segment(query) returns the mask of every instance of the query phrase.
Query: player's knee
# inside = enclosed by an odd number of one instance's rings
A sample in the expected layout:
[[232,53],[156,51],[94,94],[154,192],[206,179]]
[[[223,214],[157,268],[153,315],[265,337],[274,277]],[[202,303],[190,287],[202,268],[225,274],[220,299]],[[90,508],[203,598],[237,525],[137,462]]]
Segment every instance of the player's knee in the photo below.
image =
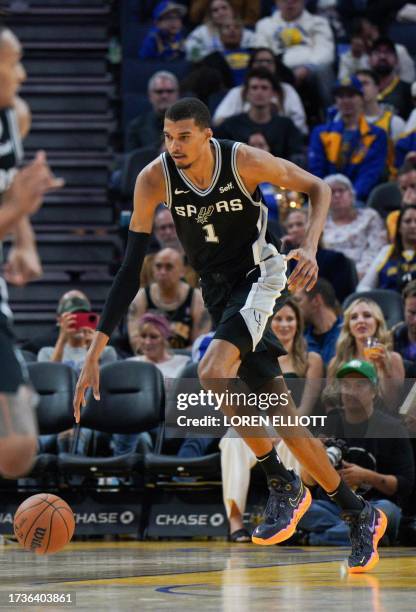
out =
[[0,439],[0,473],[2,477],[13,479],[25,476],[32,468],[37,449],[37,439],[35,435],[25,434],[13,434]]
[[201,361],[198,366],[198,375],[202,385],[207,384],[211,387],[210,381],[214,381],[218,379],[226,378],[230,375],[228,371],[227,365],[219,360],[213,358],[201,359]]

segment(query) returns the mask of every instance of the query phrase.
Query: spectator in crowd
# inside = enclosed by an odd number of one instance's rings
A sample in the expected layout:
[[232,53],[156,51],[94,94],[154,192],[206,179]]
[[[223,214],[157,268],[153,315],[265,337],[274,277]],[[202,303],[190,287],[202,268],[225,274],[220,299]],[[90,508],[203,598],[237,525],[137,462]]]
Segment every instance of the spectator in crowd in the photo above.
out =
[[[190,33],[185,42],[186,56],[188,60],[195,62],[199,61],[207,55],[216,51],[222,51],[222,44],[220,40],[219,29],[222,23],[227,19],[233,16],[234,13],[231,4],[226,0],[210,0],[207,7],[204,23],[198,26]],[[245,40],[243,40],[243,46],[245,46]]]
[[400,135],[405,131],[405,122],[400,116],[396,115],[388,105],[382,104],[378,101],[379,89],[379,77],[374,71],[367,69],[357,71],[356,76],[360,80],[363,90],[364,112],[366,119],[369,123],[373,123],[379,127],[385,130],[388,136],[391,141],[396,141]]
[[[336,346],[336,354],[329,364],[328,375],[330,381],[334,379],[336,373],[342,365],[353,359],[368,360],[375,366],[380,385],[380,396],[387,411],[394,413],[397,408],[405,375],[403,360],[399,354],[391,350],[391,334],[387,329],[385,320],[381,309],[372,299],[362,297],[353,301],[344,312],[344,321]],[[368,348],[368,341],[371,337],[374,347]]]
[[[241,16],[244,23],[247,26],[253,27],[260,17],[261,9],[261,0],[230,0],[230,4],[237,15]],[[191,0],[189,11],[189,16],[191,23],[198,24],[203,20],[208,8],[210,4],[210,0]]]
[[[335,250],[323,248],[320,240],[317,251],[316,256],[320,277],[325,279],[330,282],[335,291],[337,300],[342,303],[345,298],[350,294],[355,291],[357,280],[357,274],[355,268],[355,264],[342,253]],[[285,252],[301,247],[305,239],[308,217],[308,213],[306,209],[294,209],[286,215],[285,223],[286,235],[282,239]],[[288,275],[294,267],[294,262],[289,260],[288,271]]]
[[148,287],[139,290],[129,309],[127,322],[129,341],[134,354],[140,347],[138,321],[143,314],[150,310],[162,313],[169,320],[171,328],[170,342],[171,348],[185,348],[191,346],[196,337],[210,329],[210,320],[205,310],[201,293],[199,289],[195,289],[182,280],[183,274],[183,255],[172,248],[166,248],[157,253],[154,258],[153,271],[155,282]]
[[338,78],[341,82],[345,79],[349,79],[360,70],[367,69],[369,68],[369,57],[367,52],[366,43],[362,35],[360,26],[352,31],[350,42],[350,48],[344,53],[342,53],[339,59]]
[[309,168],[312,173],[322,178],[329,174],[339,172],[347,176],[352,182],[359,200],[365,201],[371,190],[380,180],[386,165],[387,157],[387,139],[386,132],[377,126],[368,123],[364,115],[363,94],[363,89],[360,81],[354,76],[347,82],[337,83],[334,91],[339,117],[317,127],[312,131],[309,149]]
[[279,91],[279,86],[274,77],[269,71],[262,69],[251,70],[246,79],[246,92],[245,96],[250,105],[249,110],[226,120],[216,129],[216,137],[221,138],[227,138],[247,143],[251,133],[260,132],[265,135],[270,146],[272,154],[288,159],[293,159],[302,155],[302,136],[291,120],[276,114],[273,99]]
[[[357,489],[373,505],[383,510],[388,519],[387,536],[389,544],[394,544],[397,538],[401,515],[401,506],[410,495],[414,484],[414,464],[412,448],[406,431],[398,419],[384,413],[376,408],[375,401],[378,390],[377,372],[373,365],[360,359],[353,359],[342,365],[335,372],[340,385],[341,410],[333,410],[328,414],[325,426],[326,433],[331,438],[344,441],[345,447],[344,456],[341,463],[337,468],[340,474],[349,486]],[[349,529],[341,517],[337,506],[318,488],[310,508],[299,524],[300,528],[308,533],[307,542],[312,545],[349,545]],[[306,471],[301,470],[302,478],[309,487],[317,484]]]
[[139,115],[130,122],[127,132],[126,151],[130,151],[138,148],[154,146],[156,148],[160,147],[162,137],[164,113],[169,106],[178,100],[179,96],[179,87],[177,78],[173,73],[165,71],[158,71],[149,79],[148,86],[148,96],[152,109]]
[[[411,132],[415,130],[416,128],[416,108],[413,108],[406,123],[404,131],[407,133],[407,132]],[[411,86],[411,94],[412,98],[413,106],[416,107],[416,80]]]
[[[158,250],[169,248],[174,249],[183,255],[183,249],[178,239],[174,222],[171,211],[162,205],[156,212],[154,220],[153,233],[159,246]],[[141,272],[140,283],[142,287],[148,286],[154,281],[153,268],[155,253],[149,253],[145,258]],[[199,286],[199,278],[197,274],[190,265],[185,262],[184,267],[184,280],[193,287]]]
[[222,46],[221,52],[227,63],[232,76],[232,81],[234,86],[240,86],[243,82],[250,59],[250,48],[254,40],[254,34],[249,30],[243,29],[243,23],[240,17],[230,16],[223,21],[219,27],[220,39]]
[[[397,182],[402,198],[401,207],[405,207],[412,204],[416,205],[416,159],[407,159],[398,172]],[[393,241],[397,231],[398,221],[400,210],[390,212],[386,220],[386,224],[390,241]]]
[[406,120],[412,109],[412,103],[409,83],[400,80],[398,73],[398,58],[394,43],[388,38],[382,37],[374,41],[370,54],[370,66],[372,70],[378,74],[380,80],[379,85],[379,100],[384,103],[389,104],[394,108],[396,113]]
[[350,180],[342,174],[334,174],[325,178],[325,182],[330,185],[332,192],[331,206],[323,232],[323,240],[326,247],[339,251],[354,261],[359,278],[361,278],[387,241],[386,232],[381,218],[374,209],[366,208],[356,208],[354,189]]
[[402,294],[404,306],[404,322],[400,323],[393,328],[393,343],[394,349],[405,359],[416,363],[416,280],[412,280],[404,287]]
[[141,59],[157,59],[169,61],[183,58],[185,55],[185,37],[183,25],[183,18],[186,13],[186,8],[181,4],[167,0],[163,0],[156,5],[153,14],[154,25],[149,32],[143,41],[139,54]]
[[172,353],[169,340],[172,334],[171,325],[167,318],[160,314],[152,313],[149,312],[144,314],[136,321],[137,331],[137,356],[130,358],[130,359],[152,363],[160,370],[165,380],[167,379],[176,378],[179,373],[190,359],[187,355],[176,354]]
[[[300,415],[308,415],[312,413],[315,403],[319,397],[323,374],[323,365],[321,357],[317,353],[308,352],[303,335],[303,321],[300,309],[295,299],[289,298],[284,305],[274,316],[272,322],[272,329],[287,352],[283,357],[279,357],[279,364],[290,388],[295,403],[299,402],[298,411]],[[234,430],[230,429],[220,442],[223,491],[223,498],[230,526],[230,540],[237,543],[250,542],[251,538],[243,525],[243,516],[245,509],[250,479],[250,470],[255,464],[255,455],[236,434]],[[292,379],[303,379],[305,384],[299,385]],[[279,453],[282,447],[282,443],[279,447]],[[290,467],[294,466],[289,462]],[[295,384],[290,385],[291,381]]]
[[[71,290],[63,295],[60,299],[57,310],[57,320],[59,328],[59,334],[55,346],[46,346],[41,348],[37,356],[37,361],[44,361],[61,362],[71,366],[78,372],[82,367],[84,361],[93,336],[94,328],[88,327],[78,327],[76,323],[76,313],[87,313],[91,312],[91,305],[89,300],[85,294],[77,290]],[[117,360],[117,355],[115,349],[108,345],[103,352],[100,361],[101,365]]]
[[326,367],[335,354],[336,343],[341,330],[343,320],[333,287],[328,281],[322,278],[318,278],[317,282],[311,290],[307,292],[303,290],[295,294],[297,299],[307,326],[305,330],[305,336],[309,352],[319,353]]
[[324,369],[322,358],[318,353],[308,351],[306,341],[304,337],[304,326],[302,313],[300,307],[295,299],[289,297],[283,306],[272,318],[271,328],[283,346],[287,353],[278,359],[284,378],[289,379],[305,379],[305,383],[301,385],[296,384],[292,386],[288,379],[288,384],[292,391],[292,395],[300,415],[308,415],[312,414],[320,393]]
[[416,205],[410,205],[400,210],[398,221],[398,228],[393,243],[383,247],[377,256],[370,265],[357,287],[357,291],[366,291],[374,288],[387,289],[401,292],[406,284],[410,281],[416,278]]
[[307,81],[316,77],[323,106],[328,106],[332,99],[330,87],[333,78],[332,65],[335,59],[335,50],[333,36],[329,23],[324,17],[313,15],[306,10],[304,0],[276,0],[277,11],[270,17],[263,18],[256,25],[257,46],[268,47],[277,55],[282,55],[283,63],[293,70],[298,87]]
[[[406,47],[402,44],[394,43],[395,50],[398,60],[398,74],[402,80],[408,83],[412,83],[416,78],[414,62]],[[356,21],[357,27],[366,46],[367,53],[370,54],[374,43],[381,37],[381,31],[378,25],[366,18],[361,18]],[[365,67],[370,67],[370,63],[369,65]]]
[[409,133],[403,134],[397,141],[395,147],[395,162],[396,168],[401,167],[409,157],[416,158],[416,129],[415,129]]
[[[280,70],[279,61],[269,49],[260,47],[251,51],[251,57],[248,68],[249,71],[260,68],[268,70],[277,78],[280,88],[273,100],[276,110],[279,114],[290,118],[298,129],[305,135],[309,132],[306,123],[305,110],[299,95],[293,87],[288,83],[282,81],[279,77]],[[216,109],[213,118],[213,124],[216,126],[223,122],[227,118],[249,110],[249,104],[245,98],[245,90],[243,86],[238,86],[232,88],[225,96]]]

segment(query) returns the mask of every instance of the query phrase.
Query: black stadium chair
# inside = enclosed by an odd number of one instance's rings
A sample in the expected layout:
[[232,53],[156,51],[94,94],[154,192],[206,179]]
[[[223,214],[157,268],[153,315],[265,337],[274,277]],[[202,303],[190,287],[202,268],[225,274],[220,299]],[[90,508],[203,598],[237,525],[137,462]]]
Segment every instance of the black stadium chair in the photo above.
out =
[[[120,361],[103,366],[100,371],[100,401],[96,401],[90,392],[88,396],[86,407],[82,409],[81,426],[109,434],[126,434],[146,432],[159,427],[163,421],[164,403],[164,386],[162,374],[153,364],[134,361]],[[95,457],[83,456],[72,453],[59,453],[58,462],[61,473],[67,476],[75,474],[94,477],[103,476],[128,475],[141,469],[143,464],[143,455],[133,452],[114,457]],[[155,447],[159,449],[159,443],[157,439]]]
[[[39,431],[39,435],[56,434],[72,428],[74,424],[73,409],[72,404],[75,386],[75,371],[69,366],[61,363],[47,362],[27,363],[30,380],[39,398],[36,409]],[[57,474],[57,455],[49,453],[41,453],[37,457],[29,477],[35,478]]]
[[344,311],[355,299],[364,297],[371,299],[379,305],[386,320],[387,327],[390,329],[395,325],[403,320],[404,314],[402,300],[400,294],[392,290],[378,289],[374,289],[368,291],[356,292],[347,297],[342,305]]
[[396,183],[392,182],[386,182],[375,187],[371,192],[368,199],[367,205],[377,211],[382,218],[386,218],[390,212],[400,209],[401,205],[401,193]]

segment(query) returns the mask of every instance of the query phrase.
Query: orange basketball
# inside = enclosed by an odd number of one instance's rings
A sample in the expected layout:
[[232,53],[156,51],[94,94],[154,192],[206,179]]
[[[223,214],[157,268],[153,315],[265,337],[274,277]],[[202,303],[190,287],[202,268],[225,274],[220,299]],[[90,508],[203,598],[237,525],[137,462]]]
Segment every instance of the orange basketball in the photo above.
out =
[[71,540],[75,527],[74,514],[68,504],[58,496],[52,494],[40,493],[27,498],[18,508],[14,516],[14,532],[20,544],[27,550],[31,550],[38,554],[51,554],[59,551]]

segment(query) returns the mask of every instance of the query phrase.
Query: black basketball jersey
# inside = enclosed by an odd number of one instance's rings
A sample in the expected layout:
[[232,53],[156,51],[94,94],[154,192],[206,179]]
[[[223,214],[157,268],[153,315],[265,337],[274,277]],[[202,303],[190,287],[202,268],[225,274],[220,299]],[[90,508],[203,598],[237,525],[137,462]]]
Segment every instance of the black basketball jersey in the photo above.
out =
[[203,278],[206,274],[218,272],[235,279],[237,274],[250,269],[275,251],[274,247],[267,253],[263,252],[266,245],[267,207],[262,201],[259,187],[253,195],[249,194],[238,173],[236,161],[237,151],[241,143],[227,140],[211,139],[215,152],[215,168],[210,186],[204,190],[199,189],[186,177],[185,172],[177,168],[169,154],[163,153],[160,157],[165,178],[167,198],[165,204],[171,211],[178,235],[191,265]]
[[[17,167],[23,156],[23,152],[16,112],[13,108],[0,109],[0,206],[1,204],[1,194],[9,188],[17,171]],[[0,312],[9,317],[12,315],[7,303],[8,298],[7,287],[4,279],[0,278]],[[0,240],[0,265],[3,261],[2,248],[2,244]]]

